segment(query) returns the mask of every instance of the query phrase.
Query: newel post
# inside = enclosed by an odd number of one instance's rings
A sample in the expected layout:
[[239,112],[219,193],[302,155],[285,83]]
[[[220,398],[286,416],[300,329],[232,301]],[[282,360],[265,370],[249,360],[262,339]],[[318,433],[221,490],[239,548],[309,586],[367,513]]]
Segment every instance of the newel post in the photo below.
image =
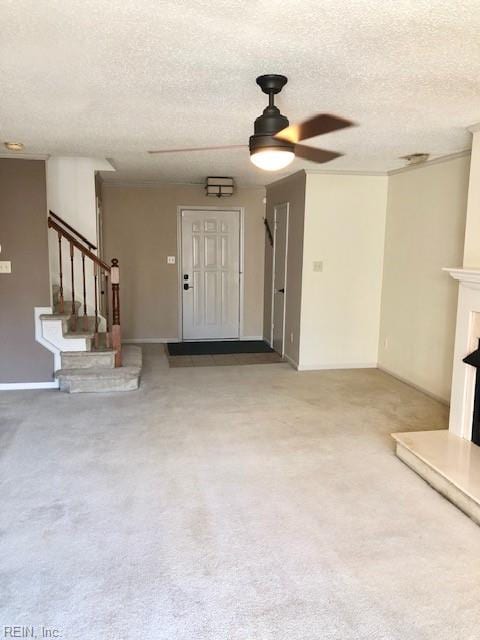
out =
[[115,366],[119,368],[122,364],[121,353],[121,338],[120,315],[119,281],[119,274],[118,259],[114,258],[111,262],[111,275],[112,297],[112,326],[111,330],[112,336],[112,348],[116,351],[115,358]]

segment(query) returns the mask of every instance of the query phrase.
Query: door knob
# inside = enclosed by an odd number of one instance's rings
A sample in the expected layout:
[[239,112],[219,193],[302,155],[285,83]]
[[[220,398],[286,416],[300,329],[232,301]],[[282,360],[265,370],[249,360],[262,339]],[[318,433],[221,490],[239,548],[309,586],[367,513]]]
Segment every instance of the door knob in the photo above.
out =
[[283,293],[283,294],[285,293],[285,289],[283,288],[280,289],[279,290],[278,288],[277,293]]
[[187,290],[192,289],[193,289],[193,287],[187,283],[186,282],[183,286],[183,289],[187,291]]

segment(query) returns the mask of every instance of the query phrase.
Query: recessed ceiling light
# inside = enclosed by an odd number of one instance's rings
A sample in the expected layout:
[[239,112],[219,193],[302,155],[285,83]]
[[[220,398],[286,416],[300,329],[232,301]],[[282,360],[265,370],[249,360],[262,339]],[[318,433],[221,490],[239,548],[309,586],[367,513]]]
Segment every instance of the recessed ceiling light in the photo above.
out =
[[23,150],[24,146],[22,143],[16,142],[4,142],[4,145],[8,150],[13,151],[19,151]]

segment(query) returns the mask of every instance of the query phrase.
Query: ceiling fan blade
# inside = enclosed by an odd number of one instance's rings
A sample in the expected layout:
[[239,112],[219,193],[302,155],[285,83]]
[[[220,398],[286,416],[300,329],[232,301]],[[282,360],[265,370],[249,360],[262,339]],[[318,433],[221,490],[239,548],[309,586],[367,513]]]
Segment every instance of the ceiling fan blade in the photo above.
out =
[[148,153],[151,154],[160,154],[173,153],[192,152],[203,151],[220,150],[227,149],[248,148],[248,145],[225,145],[221,146],[214,146],[194,148],[179,148],[171,149],[149,150]]
[[300,123],[292,125],[278,132],[274,137],[278,139],[284,140],[295,143],[308,139],[337,130],[349,127],[354,126],[353,122],[343,119],[331,114],[320,114]]
[[304,159],[318,163],[323,163],[328,162],[334,159],[343,155],[343,154],[309,146],[296,144],[295,147],[295,157]]

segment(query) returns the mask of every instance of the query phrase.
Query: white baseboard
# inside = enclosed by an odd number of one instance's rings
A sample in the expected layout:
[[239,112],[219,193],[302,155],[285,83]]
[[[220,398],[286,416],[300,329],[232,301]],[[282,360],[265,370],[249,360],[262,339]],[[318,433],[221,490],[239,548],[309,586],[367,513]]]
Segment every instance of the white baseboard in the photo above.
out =
[[377,368],[377,363],[368,363],[337,363],[327,364],[323,363],[319,364],[298,364],[296,368],[300,371],[332,370],[354,369],[358,369]]
[[122,344],[139,344],[144,343],[153,344],[162,343],[160,344],[171,343],[175,343],[181,341],[177,338],[134,338],[130,339],[122,339]]
[[261,336],[241,336],[239,339],[242,341],[259,341],[259,340],[263,341],[265,339]]
[[299,366],[297,362],[292,358],[286,354],[284,354],[284,357],[287,361],[294,369],[298,370],[299,368]]
[[450,406],[450,402],[444,398],[435,394],[424,388],[401,376],[385,367],[378,365],[378,369],[383,372],[389,375],[403,383],[411,387],[437,401],[447,406]]
[[50,382],[31,382],[9,383],[0,383],[0,391],[15,390],[21,390],[44,389],[58,389],[59,385],[58,381],[52,381]]

